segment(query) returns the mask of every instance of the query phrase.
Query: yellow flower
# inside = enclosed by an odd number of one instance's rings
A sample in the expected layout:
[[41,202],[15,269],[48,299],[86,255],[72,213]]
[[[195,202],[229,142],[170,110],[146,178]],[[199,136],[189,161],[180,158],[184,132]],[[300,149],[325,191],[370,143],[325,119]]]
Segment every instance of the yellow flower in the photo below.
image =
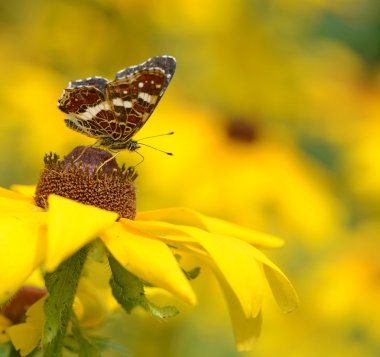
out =
[[47,272],[54,271],[59,264],[97,237],[101,239],[109,251],[127,270],[143,280],[157,287],[164,289],[191,306],[196,303],[196,296],[186,276],[182,270],[176,256],[190,256],[193,260],[208,264],[218,278],[227,300],[238,349],[247,351],[257,338],[260,330],[263,289],[267,281],[280,307],[286,312],[293,310],[297,305],[297,296],[291,284],[281,270],[268,259],[258,248],[273,248],[283,245],[279,239],[206,216],[185,208],[173,208],[138,213],[135,221],[123,218],[116,221],[118,214],[55,195],[50,195],[48,199],[48,211],[35,206],[31,195],[35,188],[14,185],[13,190],[0,189],[0,218],[3,226],[0,242],[0,268],[1,284],[0,293],[1,301],[5,301],[15,293],[35,270],[41,267]]
[[36,302],[30,307],[26,313],[26,322],[14,325],[7,328],[6,332],[13,344],[16,349],[20,351],[21,356],[25,356],[33,351],[39,343],[41,336],[43,330],[44,318],[43,308],[46,297],[44,297]]
[[[32,352],[38,345],[40,341],[45,321],[44,305],[46,298],[46,290],[44,289],[27,286],[19,290],[9,303],[5,305],[0,311],[0,343],[4,343],[11,340],[16,350],[20,350],[21,356],[25,356]],[[73,304],[73,308],[80,321],[81,326],[88,329],[98,326],[105,316],[107,311],[101,295],[91,284],[86,278],[82,278],[77,290],[77,296]],[[21,321],[25,318],[25,323]]]

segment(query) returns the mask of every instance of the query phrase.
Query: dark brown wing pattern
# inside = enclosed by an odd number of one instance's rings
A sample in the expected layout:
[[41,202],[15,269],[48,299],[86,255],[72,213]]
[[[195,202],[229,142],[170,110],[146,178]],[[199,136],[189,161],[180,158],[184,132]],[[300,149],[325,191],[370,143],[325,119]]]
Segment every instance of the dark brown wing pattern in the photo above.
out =
[[113,130],[112,123],[116,121],[116,116],[109,108],[104,98],[104,95],[98,88],[85,85],[79,87],[66,89],[59,101],[59,108],[70,116],[65,121],[66,125],[70,128],[93,138],[100,139],[108,137]]
[[150,71],[145,70],[134,74],[129,77],[123,79],[115,80],[108,85],[106,89],[106,97],[117,117],[119,126],[124,129],[121,140],[126,141],[131,137],[143,126],[150,116],[157,105],[165,80],[165,74],[159,71]]

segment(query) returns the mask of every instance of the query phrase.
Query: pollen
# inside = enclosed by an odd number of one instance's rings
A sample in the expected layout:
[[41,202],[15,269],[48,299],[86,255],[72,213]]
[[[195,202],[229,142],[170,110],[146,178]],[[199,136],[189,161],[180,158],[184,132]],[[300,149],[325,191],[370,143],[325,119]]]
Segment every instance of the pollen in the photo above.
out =
[[[35,204],[41,207],[47,209],[48,195],[54,194],[74,200],[81,203],[95,206],[100,208],[118,213],[123,218],[134,219],[136,214],[136,188],[134,182],[137,176],[133,168],[119,167],[110,153],[101,149],[81,146],[76,148],[61,161],[58,155],[52,153],[45,155],[44,161],[45,165],[36,188],[35,199]],[[100,170],[96,169],[104,163]]]

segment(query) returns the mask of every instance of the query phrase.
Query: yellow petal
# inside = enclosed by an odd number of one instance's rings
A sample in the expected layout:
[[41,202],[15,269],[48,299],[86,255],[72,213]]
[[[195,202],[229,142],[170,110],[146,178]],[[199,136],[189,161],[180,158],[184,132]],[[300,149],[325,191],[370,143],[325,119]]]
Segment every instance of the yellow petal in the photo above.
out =
[[95,207],[83,204],[55,195],[49,196],[48,225],[48,242],[45,266],[47,271],[52,271],[63,261],[96,237],[102,230],[112,224],[119,217],[116,213],[108,211]]
[[[43,212],[43,210],[27,200],[12,197],[13,194],[18,195],[18,194],[13,193],[8,196],[0,196],[0,214],[7,214],[11,212],[16,214],[20,216],[24,216],[26,214],[31,214],[37,212]],[[13,191],[8,191],[11,192]]]
[[250,351],[255,343],[259,337],[261,330],[262,320],[262,316],[261,311],[254,317],[247,318],[240,304],[235,295],[231,290],[229,286],[226,282],[223,277],[217,275],[219,281],[225,295],[235,338],[236,343],[238,351],[241,352]]
[[237,347],[240,352],[248,351],[252,349],[253,346],[258,339],[260,334],[262,322],[262,317],[261,310],[253,317],[247,317],[245,312],[242,307],[241,303],[234,292],[231,288],[230,284],[226,281],[225,277],[212,260],[208,256],[204,260],[207,265],[212,269],[219,282],[224,294],[227,304]]
[[107,314],[107,307],[102,296],[97,288],[91,284],[89,280],[85,278],[82,278],[79,283],[77,293],[77,297],[80,301],[83,308],[81,314],[76,313],[80,320],[81,326],[84,328],[94,328],[100,325],[100,324],[105,318]]
[[271,289],[274,297],[276,301],[280,307],[284,312],[290,312],[297,308],[299,304],[299,299],[297,294],[294,288],[289,280],[282,271],[259,250],[253,250],[256,259],[263,263],[264,271]]
[[45,319],[43,310],[44,302],[46,297],[39,300],[28,309],[26,322],[16,325],[12,326],[6,330],[16,350],[20,350],[21,356],[25,356],[33,351],[40,341],[44,322]]
[[6,343],[9,339],[8,334],[7,336],[6,330],[8,327],[12,325],[12,321],[6,318],[5,316],[1,315],[0,316],[0,344]]
[[95,289],[101,300],[105,305],[107,307],[107,311],[114,311],[115,309],[120,307],[119,305],[113,296],[110,288],[109,283],[111,277],[111,273],[109,264],[106,257],[102,255],[104,253],[104,249],[103,244],[99,241],[100,248],[92,247],[94,249],[98,251],[91,250],[93,251],[89,253],[96,259],[87,259],[84,269],[85,269],[85,276],[91,286]]
[[[202,230],[182,225],[177,225],[165,222],[152,222],[147,219],[163,219],[171,221],[172,219],[178,223],[197,224],[197,218],[190,220],[195,216],[199,218],[200,214],[191,215],[191,211],[184,209],[176,209],[172,208],[168,209],[146,212],[138,215],[138,218],[143,220],[131,222],[127,220],[125,223],[141,231],[159,235],[160,239],[172,242],[180,242],[179,249],[189,249],[200,255],[204,254],[201,248],[191,243],[197,242],[201,244],[206,242],[198,239],[202,236]],[[251,245],[244,245],[244,240],[237,244],[243,244],[242,250],[248,255],[250,255],[250,260],[262,263],[264,272],[275,298],[280,307],[285,311],[293,311],[298,305],[298,297],[291,283],[278,267],[274,264],[260,251]],[[226,231],[232,234],[238,232],[236,235],[240,238],[249,231],[244,229],[240,231],[233,225],[231,226],[225,222],[211,218],[207,218],[211,223],[213,232],[220,231]],[[230,242],[239,242],[239,239],[222,236]],[[211,246],[207,247],[203,244],[203,246],[212,256]],[[224,247],[225,251],[229,250],[227,242]],[[248,299],[245,299],[240,302],[245,305]],[[248,303],[246,313],[251,309]],[[245,242],[252,243],[249,239],[245,239]],[[244,290],[244,286],[240,286],[240,291]],[[236,264],[231,261],[230,266]],[[220,223],[223,227],[217,227]],[[218,238],[220,243],[223,240]],[[257,244],[262,246],[265,244]],[[240,260],[236,257],[236,261]],[[256,267],[253,271],[257,271]],[[272,247],[276,246],[273,243]],[[221,250],[224,250],[222,245]],[[198,225],[202,226],[202,223]]]
[[126,269],[140,278],[156,286],[167,290],[185,302],[192,305],[196,304],[196,297],[187,279],[179,267],[177,262],[168,246],[162,242],[149,235],[136,231],[121,223],[115,223],[101,234],[101,237],[112,254]]
[[46,238],[44,228],[46,220],[46,214],[41,212],[32,214],[28,213],[21,214],[12,212],[18,210],[12,209],[8,214],[0,214],[0,224],[1,228],[0,233],[0,302],[7,300],[23,283],[43,261],[45,257]]
[[283,241],[280,239],[271,235],[252,230],[229,222],[214,218],[210,217],[197,213],[198,216],[201,217],[206,226],[208,231],[212,233],[221,234],[226,236],[230,236],[244,240],[249,243],[257,247],[262,248],[275,248],[283,246]]
[[203,246],[217,267],[239,302],[246,318],[256,317],[261,309],[263,294],[264,276],[261,268],[261,264],[257,262],[252,255],[251,250],[253,247],[246,242],[233,238],[208,233],[196,228],[188,227],[185,230],[198,239],[199,243]]
[[168,240],[180,242],[198,242],[181,228],[182,226],[160,221],[135,221],[127,219],[120,219],[120,222],[124,225],[129,227],[129,228],[141,233],[142,235],[146,234],[161,238],[163,240]]
[[189,209],[181,207],[173,207],[175,208],[170,208],[140,212],[137,213],[136,220],[149,221],[163,221],[168,222],[173,224],[182,225],[194,226],[205,230],[207,229],[206,225],[202,222],[201,218],[193,211]]
[[34,185],[12,185],[11,188],[12,190],[30,198],[33,198],[35,194],[36,186]]
[[190,209],[179,207],[181,208],[171,208],[142,212],[137,214],[136,220],[160,220],[179,225],[192,226],[214,233],[235,237],[246,241],[258,247],[267,248],[276,248],[283,245],[283,241],[276,237],[238,226],[238,225],[204,215]]
[[33,198],[31,197],[26,196],[14,191],[5,189],[5,188],[0,187],[0,197],[9,198],[11,198],[17,200],[25,201],[30,203],[33,204],[34,202]]
[[294,288],[290,282],[284,274],[278,269],[273,269],[272,267],[264,265],[264,270],[271,289],[274,297],[277,303],[283,311],[287,313],[291,312],[297,308],[299,304],[299,299],[297,294]]
[[39,287],[41,288],[45,286],[45,283],[43,277],[43,273],[38,269],[39,270],[35,270],[32,275],[28,277],[28,278],[23,285],[28,286]]

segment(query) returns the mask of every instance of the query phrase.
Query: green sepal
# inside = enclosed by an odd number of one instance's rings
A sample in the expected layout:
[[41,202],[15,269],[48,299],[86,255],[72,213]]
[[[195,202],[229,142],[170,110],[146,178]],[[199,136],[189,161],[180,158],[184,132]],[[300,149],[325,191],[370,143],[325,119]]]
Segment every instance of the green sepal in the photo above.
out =
[[49,295],[45,302],[44,308],[45,316],[46,317],[41,342],[44,352],[44,357],[49,357],[53,356],[60,357],[68,324],[71,317],[73,303],[82,271],[88,252],[88,248],[84,247],[74,255],[63,262],[58,267],[54,272],[45,274],[45,284],[48,291]]
[[188,271],[187,271],[183,269],[182,270],[187,278],[188,280],[192,280],[196,279],[199,275],[201,271],[201,269],[200,267],[196,267],[192,269]]
[[134,275],[128,271],[109,253],[108,258],[112,274],[110,281],[110,285],[112,290],[113,295],[118,302],[124,309],[126,312],[130,313],[133,308],[137,306],[142,306],[145,310],[150,312],[153,316],[161,318],[170,318],[176,316],[179,312],[174,306],[166,306],[160,307],[150,302],[146,297],[144,291],[144,285],[142,281]]
[[13,347],[13,345],[9,342],[5,344],[0,344],[0,357],[20,357],[20,356],[19,352]]
[[[20,353],[14,347],[11,342],[7,342],[9,343],[1,344],[0,345],[0,357],[21,357]],[[34,357],[41,356],[40,349],[37,347],[30,353],[26,355],[23,356],[25,357]]]
[[89,257],[91,257],[94,261],[98,263],[103,263],[106,259],[107,261],[106,253],[107,255],[106,249],[103,242],[99,239],[95,239],[91,244],[91,248],[89,252]]
[[[187,278],[189,280],[193,280],[197,278],[201,271],[201,269],[200,267],[196,267],[188,271],[183,268],[181,268],[181,269]],[[179,264],[181,262],[182,256],[178,254],[173,255],[175,256],[175,257]]]
[[176,307],[172,306],[158,306],[152,303],[147,300],[147,305],[145,309],[150,312],[152,316],[157,317],[163,319],[176,317],[179,313],[179,311]]

